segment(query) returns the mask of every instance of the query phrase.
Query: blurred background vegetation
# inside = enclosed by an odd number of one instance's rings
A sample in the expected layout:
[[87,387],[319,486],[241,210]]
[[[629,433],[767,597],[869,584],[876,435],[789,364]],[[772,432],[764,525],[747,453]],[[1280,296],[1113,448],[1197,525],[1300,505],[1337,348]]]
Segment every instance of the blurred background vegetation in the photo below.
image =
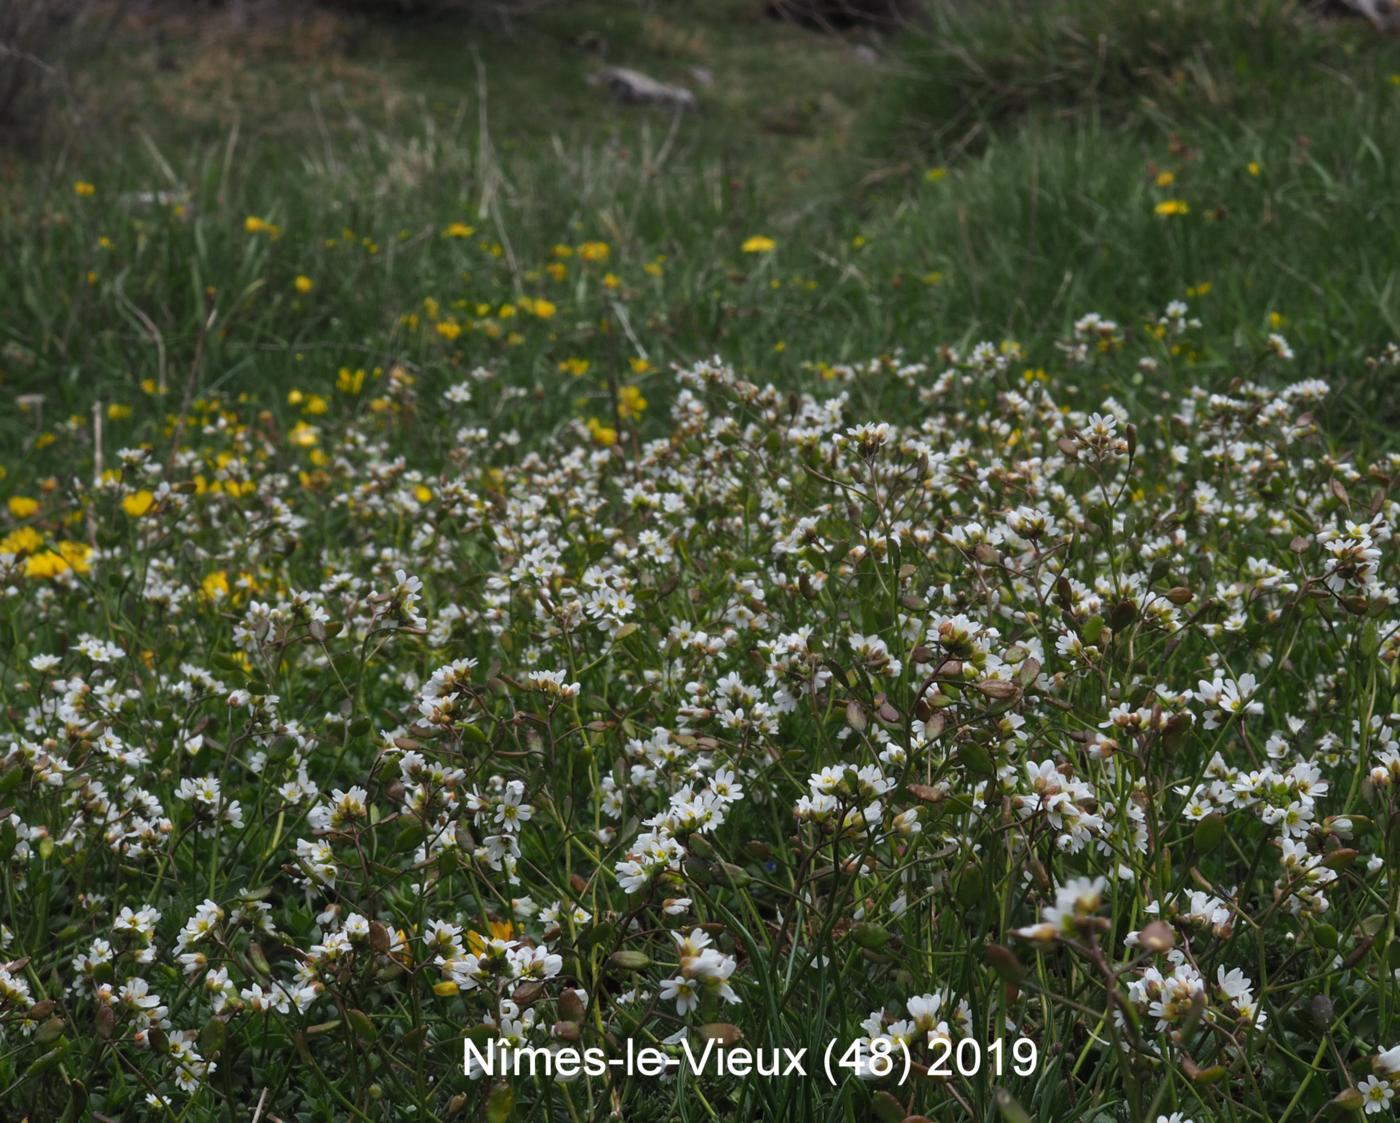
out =
[[[1020,344],[1028,371],[1056,366],[1052,341],[1089,310],[1147,332],[1168,301],[1186,299],[1207,327],[1154,374],[1105,366],[1099,383],[1079,386],[1146,409],[1183,380],[1224,383],[1252,372],[1273,331],[1287,336],[1305,373],[1338,382],[1341,432],[1385,434],[1400,412],[1395,393],[1363,359],[1399,336],[1400,41],[1320,4],[1273,0],[332,0],[322,1],[0,0],[0,308],[0,373],[7,396],[44,395],[49,422],[144,393],[331,386],[342,369],[402,363],[431,377],[485,364],[535,391],[563,423],[589,395],[616,398],[619,380],[659,389],[667,364],[720,351],[753,376],[806,387],[833,378],[832,364],[987,340]],[[625,67],[689,92],[694,107],[618,100],[606,68]],[[13,411],[0,436],[30,448],[43,426]]]

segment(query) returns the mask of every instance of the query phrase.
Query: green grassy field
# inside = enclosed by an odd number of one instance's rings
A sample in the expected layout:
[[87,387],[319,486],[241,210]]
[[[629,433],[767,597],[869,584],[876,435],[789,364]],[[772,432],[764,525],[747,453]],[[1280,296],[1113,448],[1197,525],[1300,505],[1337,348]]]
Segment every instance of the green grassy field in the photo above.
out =
[[[984,1120],[1306,1123],[1388,1108],[1400,1080],[1396,1004],[1400,626],[1394,552],[1400,243],[1400,43],[1278,0],[943,5],[900,34],[827,36],[769,20],[748,0],[566,5],[506,25],[293,19],[241,28],[219,16],[122,23],[80,60],[38,143],[6,149],[0,186],[0,881],[0,1116],[7,1119]],[[806,1048],[807,1077],[465,1074],[463,1041],[543,1045]],[[615,105],[587,79],[606,62],[696,86],[697,111]]]

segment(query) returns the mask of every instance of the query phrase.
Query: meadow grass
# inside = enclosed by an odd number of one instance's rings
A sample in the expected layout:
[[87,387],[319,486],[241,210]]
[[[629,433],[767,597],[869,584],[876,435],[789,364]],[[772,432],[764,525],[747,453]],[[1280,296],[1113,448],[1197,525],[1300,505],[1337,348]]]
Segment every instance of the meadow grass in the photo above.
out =
[[[0,1102],[14,1118],[747,1119],[1315,1120],[1354,1110],[1400,1083],[1394,989],[1397,742],[1394,489],[1399,58],[1395,44],[1271,0],[1248,8],[1199,0],[950,7],[879,45],[879,62],[729,1],[710,7],[568,5],[513,29],[297,25],[286,33],[117,40],[42,153],[13,160],[0,225],[3,636]],[[898,1048],[936,1066],[939,1042],[1034,1040],[1036,1064],[895,1083],[868,1069],[808,1080],[479,1080],[461,1073],[461,1039],[676,1042],[685,1032],[764,1046]],[[698,114],[611,107],[584,79],[605,58],[685,81],[713,70]]]

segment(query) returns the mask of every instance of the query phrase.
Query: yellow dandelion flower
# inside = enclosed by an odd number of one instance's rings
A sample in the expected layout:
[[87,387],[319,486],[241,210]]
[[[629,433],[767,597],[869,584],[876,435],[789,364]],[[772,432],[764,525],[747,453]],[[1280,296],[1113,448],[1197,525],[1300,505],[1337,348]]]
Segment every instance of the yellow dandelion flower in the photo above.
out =
[[230,587],[226,571],[221,569],[211,572],[202,579],[201,586],[201,591],[204,598],[210,601],[218,602],[228,598],[230,593]]
[[155,496],[151,491],[143,489],[122,497],[122,508],[127,515],[134,518],[142,517],[150,511],[155,502]]
[[626,386],[621,388],[618,394],[618,414],[625,419],[631,419],[639,417],[647,407],[647,401],[638,388],[634,386]]
[[740,250],[745,253],[756,254],[768,253],[776,249],[776,242],[770,237],[762,235],[753,235],[744,241]]
[[27,518],[35,513],[39,506],[38,501],[32,497],[20,496],[11,496],[7,502],[7,507],[11,515],[18,519]]
[[605,425],[595,417],[590,417],[586,424],[587,430],[595,441],[605,447],[610,447],[616,444],[618,437],[617,430],[613,427]]
[[304,295],[310,293],[314,287],[315,283],[311,277],[304,275],[298,275],[294,281],[294,287],[297,292]]

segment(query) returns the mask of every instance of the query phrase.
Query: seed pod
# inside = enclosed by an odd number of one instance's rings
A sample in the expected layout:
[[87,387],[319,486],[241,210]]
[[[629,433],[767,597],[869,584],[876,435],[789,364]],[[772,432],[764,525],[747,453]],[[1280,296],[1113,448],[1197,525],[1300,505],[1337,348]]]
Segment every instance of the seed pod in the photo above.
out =
[[386,926],[381,921],[372,921],[369,927],[369,938],[372,949],[379,954],[386,954],[390,951],[391,945],[390,935]]
[[1032,1123],[1030,1116],[1015,1098],[1004,1088],[998,1087],[993,1090],[993,1101],[1003,1119],[1008,1123]]
[[1183,606],[1191,602],[1194,597],[1192,590],[1184,586],[1175,586],[1168,591],[1166,595],[1167,599],[1173,604],[1179,606]]
[[903,1105],[889,1091],[879,1090],[872,1095],[871,1105],[874,1118],[878,1123],[901,1123],[905,1113]]
[[1331,998],[1325,994],[1319,993],[1312,998],[1309,1007],[1309,1013],[1314,1023],[1321,1029],[1326,1029],[1330,1027],[1335,1017],[1335,1007]]
[[34,1035],[35,1041],[42,1046],[52,1043],[62,1034],[65,1023],[61,1017],[51,1016],[40,1024]]
[[568,1020],[564,1021],[558,1021],[553,1024],[551,1031],[555,1038],[568,1041],[578,1041],[581,1032],[579,1024],[575,1021]]
[[502,1083],[492,1088],[487,1100],[486,1109],[486,1123],[506,1123],[512,1113],[515,1102],[513,1089],[510,1084]]
[[226,1037],[226,1023],[217,1016],[211,1016],[200,1031],[198,1037],[199,1051],[206,1057],[212,1058],[217,1056],[221,1053]]
[[544,991],[544,982],[537,980],[527,980],[516,987],[512,995],[512,999],[518,1006],[525,1008],[537,1001]]
[[1203,854],[1212,852],[1223,842],[1226,832],[1226,825],[1224,816],[1217,812],[1206,816],[1199,821],[1193,832],[1193,843],[1197,851]]
[[641,971],[650,966],[652,962],[651,958],[645,953],[634,950],[620,950],[609,955],[609,964],[617,970],[626,971]]
[[849,932],[852,939],[861,947],[874,950],[884,947],[890,941],[890,934],[887,929],[870,922],[862,921],[852,926]]
[[1354,1112],[1359,1111],[1366,1105],[1364,1095],[1355,1087],[1349,1087],[1339,1092],[1330,1102],[1343,1110]]
[[1169,925],[1159,919],[1151,922],[1143,928],[1139,936],[1139,943],[1145,950],[1153,954],[1162,954],[1173,949],[1175,942],[1175,934]]
[[585,1006],[577,991],[572,988],[567,988],[559,994],[558,1007],[561,1017],[570,1022],[581,1022],[585,1014]]
[[983,955],[987,962],[1004,982],[1014,983],[1024,977],[1025,969],[1011,949],[1001,944],[989,943],[983,948]]
[[702,1038],[708,1040],[714,1040],[723,1048],[728,1048],[737,1044],[743,1037],[742,1030],[735,1025],[728,1023],[708,1023],[700,1025],[697,1031]]
[[377,1039],[378,1033],[372,1021],[367,1014],[356,1008],[348,1008],[346,1012],[346,1019],[353,1032],[364,1041],[371,1042]]

